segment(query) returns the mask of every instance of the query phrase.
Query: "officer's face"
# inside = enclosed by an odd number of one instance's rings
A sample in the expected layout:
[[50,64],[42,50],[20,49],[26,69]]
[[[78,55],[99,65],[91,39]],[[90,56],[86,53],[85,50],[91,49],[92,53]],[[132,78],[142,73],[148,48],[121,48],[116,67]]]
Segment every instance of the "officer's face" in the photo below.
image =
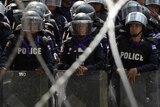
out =
[[153,17],[156,17],[158,15],[159,7],[156,5],[148,5],[148,9],[150,10]]
[[90,5],[92,5],[96,11],[97,12],[99,12],[102,8],[102,4],[98,3],[90,3]]
[[47,5],[49,10],[52,12],[56,9],[56,6],[51,5]]
[[38,24],[29,24],[31,25],[27,25],[23,26],[24,31],[29,32],[32,34],[36,34],[34,33],[38,32],[39,29]]
[[135,35],[142,31],[143,26],[141,25],[143,24],[137,23],[132,23],[134,24],[130,24],[129,27],[130,33],[131,35]]

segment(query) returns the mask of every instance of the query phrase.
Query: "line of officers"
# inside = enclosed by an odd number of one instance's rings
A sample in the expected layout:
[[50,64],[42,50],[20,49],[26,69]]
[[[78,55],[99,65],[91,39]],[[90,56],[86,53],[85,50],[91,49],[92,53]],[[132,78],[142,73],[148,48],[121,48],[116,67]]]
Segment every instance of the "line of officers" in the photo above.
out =
[[[0,72],[1,76],[5,75],[5,71],[10,70],[23,70],[34,71],[38,72],[43,73],[45,72],[38,60],[37,61],[36,55],[41,55],[43,58],[49,69],[55,77],[56,73],[53,69],[65,70],[69,68],[84,51],[89,45],[98,33],[107,17],[107,9],[103,0],[86,0],[74,1],[58,0],[64,4],[60,6],[56,6],[54,0],[47,0],[42,2],[40,1],[34,1],[28,2],[24,9],[19,9],[17,3],[13,1],[5,7],[3,3],[0,3],[0,68]],[[141,0],[133,1],[129,0],[121,9],[118,14],[116,18],[116,28],[115,30],[118,49],[129,81],[134,82],[136,78],[139,73],[143,74],[143,72],[150,72],[158,69],[160,57],[159,58],[160,44],[160,23],[159,25],[160,19],[159,11],[160,5],[160,0],[147,0],[145,1]],[[96,48],[90,56],[78,67],[73,75],[74,79],[83,76],[89,76],[98,74],[98,70],[102,69],[106,71],[111,78],[115,73],[118,75],[117,69],[113,59],[112,54],[110,47],[109,40],[107,33],[106,32],[103,39]],[[16,44],[20,39],[21,43],[17,50],[16,55],[12,62],[8,68],[6,68],[6,62],[11,59],[8,59],[16,45]],[[32,37],[36,47],[32,47],[28,37]],[[91,107],[91,105],[93,102],[86,106]],[[65,5],[66,2],[71,4]]]

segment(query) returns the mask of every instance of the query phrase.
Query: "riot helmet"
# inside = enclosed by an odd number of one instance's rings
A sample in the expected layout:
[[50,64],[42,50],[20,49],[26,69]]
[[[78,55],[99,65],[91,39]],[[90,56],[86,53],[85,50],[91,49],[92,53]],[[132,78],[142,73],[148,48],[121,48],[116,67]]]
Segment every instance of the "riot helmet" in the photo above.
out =
[[0,2],[0,19],[3,19],[5,15],[5,5],[4,7],[3,3]]
[[139,12],[132,12],[128,14],[126,18],[125,24],[126,26],[133,23],[138,23],[136,22],[140,23],[145,27],[146,27],[148,22],[146,17],[143,13]]
[[91,5],[86,3],[87,4],[84,4],[80,6],[76,9],[76,14],[81,13],[81,12],[84,13],[88,14],[91,18],[93,21],[95,19],[96,15],[95,16],[96,11],[95,10]]
[[132,12],[142,12],[142,7],[138,2],[134,1],[129,1],[122,7],[121,12],[122,21],[124,21],[125,20],[127,15]]
[[13,23],[14,22],[19,24],[21,22],[22,14],[22,10],[18,8],[17,4],[15,3],[10,3],[10,4],[6,6],[6,8],[5,13],[11,23]]
[[151,5],[155,5],[160,6],[160,0],[145,0],[145,5],[148,5],[146,6]]
[[86,3],[87,2],[81,1],[76,1],[72,6],[70,9],[71,18],[73,19],[74,15],[75,17],[76,10],[78,7]]
[[51,13],[47,6],[43,3],[41,2],[33,1],[31,2],[26,6],[25,11],[27,11],[33,8],[34,8],[42,12],[43,16],[44,14],[45,21],[49,21],[51,16]]
[[[142,34],[144,33],[145,26],[146,27],[148,22],[146,17],[143,13],[139,12],[132,12],[128,14],[126,18],[126,22],[125,23],[128,34],[132,37],[138,37],[141,33],[141,36],[142,38]],[[136,28],[138,29],[135,29]]]
[[22,30],[28,32],[35,32],[42,31],[44,28],[44,24],[43,20],[37,12],[30,10],[25,12],[24,11],[22,18]]
[[43,13],[41,13],[43,12],[38,9],[34,8],[30,8],[29,10],[37,12],[43,20],[45,23],[45,18]]
[[102,10],[106,10],[104,4],[104,0],[85,0],[87,3],[94,7],[94,8],[96,12],[101,12]]
[[151,18],[151,12],[146,6],[142,6],[142,13],[146,16],[148,20]]
[[92,26],[93,22],[89,15],[88,15],[84,13],[78,13],[78,15],[77,13],[71,22],[71,27],[70,28],[72,35],[75,35],[82,36],[82,37],[87,35],[91,33]]

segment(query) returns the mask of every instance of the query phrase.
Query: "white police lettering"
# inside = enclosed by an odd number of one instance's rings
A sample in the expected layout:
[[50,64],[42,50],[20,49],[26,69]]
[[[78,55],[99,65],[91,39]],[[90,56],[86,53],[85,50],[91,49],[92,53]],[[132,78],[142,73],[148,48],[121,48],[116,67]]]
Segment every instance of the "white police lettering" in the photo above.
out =
[[32,55],[41,54],[41,48],[31,48],[28,50],[25,48],[18,48],[18,54],[27,54],[28,51],[28,54],[32,54],[30,55],[34,54]]
[[120,54],[121,58],[126,59],[139,61],[143,61],[143,56],[142,55],[138,53],[124,52],[120,52]]

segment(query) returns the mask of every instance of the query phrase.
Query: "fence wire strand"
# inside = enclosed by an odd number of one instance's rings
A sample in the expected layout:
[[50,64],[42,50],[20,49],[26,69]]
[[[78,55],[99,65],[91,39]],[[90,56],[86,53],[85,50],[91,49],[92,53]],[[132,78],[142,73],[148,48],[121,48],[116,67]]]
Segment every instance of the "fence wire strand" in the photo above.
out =
[[[53,84],[47,93],[44,94],[41,98],[35,105],[35,107],[43,107],[43,106],[56,91],[66,82],[78,67],[79,66],[82,64],[93,51],[103,38],[106,33],[107,32],[108,32],[110,44],[114,59],[116,63],[121,79],[124,86],[130,102],[131,103],[131,107],[138,107],[134,96],[130,86],[121,61],[119,55],[118,50],[116,45],[115,34],[114,30],[115,26],[114,24],[115,22],[115,18],[117,14],[120,9],[127,1],[128,0],[118,0],[115,4],[113,1],[109,0],[105,0],[105,4],[107,8],[108,6],[108,17],[100,31],[96,36],[94,40],[91,43],[86,49],[82,55],[76,60],[69,69],[65,71],[64,75],[62,76],[56,81],[55,80],[51,74],[51,73],[47,67],[47,66],[42,57],[43,56],[37,55],[36,56],[46,73],[49,79],[52,83]],[[22,37],[23,39],[23,34],[21,34],[20,38],[19,38],[15,48],[8,61],[6,64],[7,69],[10,66],[16,55],[16,53],[19,46],[20,48]],[[21,1],[17,0],[15,0],[15,1],[22,10],[24,10],[24,6]],[[30,42],[32,47],[35,47],[35,42],[34,44],[33,40],[30,35],[27,36],[29,41]]]

